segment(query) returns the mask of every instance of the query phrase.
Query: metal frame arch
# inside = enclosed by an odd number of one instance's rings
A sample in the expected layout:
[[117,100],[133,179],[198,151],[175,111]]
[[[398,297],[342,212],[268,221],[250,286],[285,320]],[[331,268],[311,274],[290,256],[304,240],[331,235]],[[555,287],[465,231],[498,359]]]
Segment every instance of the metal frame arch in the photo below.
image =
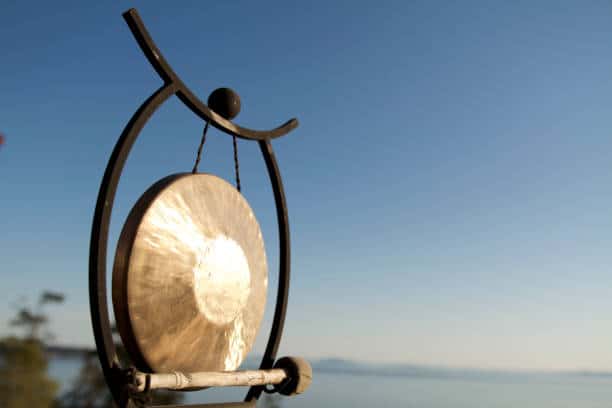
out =
[[170,85],[164,85],[148,98],[133,115],[124,129],[115,146],[107,165],[98,194],[94,215],[90,243],[89,268],[89,287],[90,311],[96,347],[104,376],[115,401],[119,404],[125,398],[120,387],[121,371],[113,340],[108,311],[106,283],[106,268],[109,225],[116,191],[122,171],[130,151],[140,132],[148,120],[159,106],[175,93],[176,89]]
[[243,139],[263,141],[280,137],[287,134],[298,126],[298,121],[294,118],[271,130],[257,130],[241,127],[222,117],[213,111],[199,99],[190,90],[173,70],[152,39],[136,10],[132,8],[125,12],[123,16],[133,35],[147,59],[163,81],[167,84],[175,84],[177,88],[177,96],[192,112],[204,120],[209,121],[211,125],[224,132]]
[[[252,130],[238,126],[218,115],[199,100],[182,82],[170,67],[154,44],[135,9],[130,9],[123,15],[139,45],[149,61],[165,83],[144,102],[133,115],[122,132],[108,161],[98,194],[93,220],[90,244],[89,269],[89,285],[90,311],[96,347],[104,376],[116,403],[123,408],[128,402],[128,397],[122,383],[125,375],[116,355],[116,351],[113,341],[108,310],[106,282],[106,268],[109,226],[117,187],[126,161],[133,145],[144,126],[157,109],[174,94],[194,113],[220,130],[244,139],[258,141],[273,190],[277,219],[279,238],[279,277],[273,321],[265,351],[260,364],[261,369],[272,368],[282,335],[287,306],[290,278],[290,237],[287,206],[281,176],[270,140],[282,136],[297,127],[298,123],[296,119],[292,119],[280,127],[267,131]],[[245,398],[246,403],[257,400],[265,388],[255,386],[250,388]]]

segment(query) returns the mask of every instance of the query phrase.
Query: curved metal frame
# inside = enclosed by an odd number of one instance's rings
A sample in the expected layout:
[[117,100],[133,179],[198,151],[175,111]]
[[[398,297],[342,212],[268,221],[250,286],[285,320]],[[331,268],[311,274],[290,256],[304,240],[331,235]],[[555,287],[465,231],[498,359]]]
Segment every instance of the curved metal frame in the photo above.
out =
[[[144,102],[134,114],[122,132],[109,159],[102,181],[97,200],[93,221],[90,245],[89,272],[89,285],[90,309],[96,346],[105,379],[117,404],[121,407],[127,406],[129,399],[125,385],[125,369],[120,366],[113,341],[108,310],[106,284],[106,267],[109,225],[116,191],[123,168],[133,145],[144,126],[153,113],[172,95],[176,95],[194,113],[220,130],[244,139],[257,141],[264,159],[274,194],[278,226],[280,251],[279,266],[279,278],[276,302],[272,326],[265,351],[260,364],[261,369],[272,369],[281,337],[284,324],[288,296],[290,272],[290,243],[288,217],[284,191],[280,174],[270,140],[285,135],[299,125],[295,118],[278,127],[268,131],[261,131],[244,128],[234,124],[215,113],[203,103],[191,92],[174,72],[152,40],[136,10],[130,8],[123,16],[144,54],[165,83]],[[245,398],[245,402],[257,400],[265,387],[258,386],[250,388]]]
[[276,128],[267,131],[255,130],[241,127],[224,118],[217,114],[195,96],[186,86],[170,66],[153,41],[135,9],[129,9],[123,16],[140,47],[150,63],[164,82],[167,84],[174,84],[177,88],[175,92],[180,100],[194,113],[204,120],[208,120],[214,127],[227,133],[244,139],[261,141],[273,139],[284,135],[297,127],[298,123],[297,119],[293,118]]

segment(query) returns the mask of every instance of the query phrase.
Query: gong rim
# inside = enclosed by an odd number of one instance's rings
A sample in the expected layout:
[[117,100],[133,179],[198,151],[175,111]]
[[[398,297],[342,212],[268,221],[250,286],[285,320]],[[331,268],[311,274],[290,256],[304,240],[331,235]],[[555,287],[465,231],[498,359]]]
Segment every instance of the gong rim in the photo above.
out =
[[[211,174],[201,173],[181,173],[168,176],[156,182],[143,193],[129,213],[118,240],[112,277],[112,298],[117,328],[129,358],[136,368],[141,370],[151,372],[220,370],[235,369],[242,363],[253,346],[263,319],[267,289],[267,262],[263,240],[259,226],[247,201],[236,189],[224,180]],[[253,328],[234,365],[229,367],[191,367],[175,366],[170,362],[161,364],[151,356],[151,350],[145,347],[139,333],[138,324],[134,325],[135,317],[134,307],[130,305],[130,279],[133,279],[130,266],[134,257],[135,245],[138,241],[142,225],[152,207],[161,196],[180,180],[195,177],[206,177],[231,188],[248,209],[257,229],[261,243],[263,265],[264,269],[263,293],[248,297],[250,304],[241,306],[252,306],[251,298],[263,298],[263,302],[256,305],[256,312],[247,312],[256,315],[255,320],[248,322]],[[210,333],[202,332],[198,334],[200,338],[206,338]],[[211,352],[203,347],[199,351],[200,355]],[[219,324],[232,322],[213,322]],[[249,254],[249,263],[252,258]]]

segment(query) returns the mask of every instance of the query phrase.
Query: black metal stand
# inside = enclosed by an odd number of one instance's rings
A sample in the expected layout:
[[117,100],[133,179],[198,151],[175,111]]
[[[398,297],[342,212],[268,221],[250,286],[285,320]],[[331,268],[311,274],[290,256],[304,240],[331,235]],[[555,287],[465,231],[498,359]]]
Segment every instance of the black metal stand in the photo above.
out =
[[[133,145],[145,124],[152,115],[170,96],[175,95],[193,112],[211,125],[228,134],[244,139],[257,141],[266,165],[274,195],[278,225],[280,252],[278,289],[272,327],[264,354],[260,364],[260,369],[269,369],[273,367],[282,334],[288,297],[290,270],[290,241],[287,209],[281,177],[270,140],[286,134],[298,126],[298,120],[292,119],[272,130],[262,131],[240,127],[216,113],[197,98],[185,85],[172,69],[152,40],[135,9],[129,9],[123,16],[141,49],[164,83],[161,87],[146,100],[133,115],[120,136],[109,159],[100,188],[94,215],[90,245],[89,278],[90,311],[97,350],[105,379],[116,403],[122,408],[130,404],[125,373],[128,367],[121,367],[113,342],[107,304],[106,269],[109,225],[117,187],[125,163]],[[252,407],[265,388],[256,386],[250,388],[243,403],[193,405],[189,407]]]

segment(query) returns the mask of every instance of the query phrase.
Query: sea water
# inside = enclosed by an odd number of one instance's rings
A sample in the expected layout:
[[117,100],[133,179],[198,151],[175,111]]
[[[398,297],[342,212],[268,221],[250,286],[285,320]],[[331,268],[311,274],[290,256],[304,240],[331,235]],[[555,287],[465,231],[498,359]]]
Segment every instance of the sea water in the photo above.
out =
[[[463,378],[456,376],[447,378],[403,377],[319,373],[315,372],[312,385],[305,394],[294,397],[284,397],[266,401],[262,405],[284,408],[366,408],[380,407],[435,408],[607,408],[612,407],[612,378],[575,375],[535,375],[480,376],[476,378]],[[244,396],[247,388],[214,389],[195,392],[185,392],[184,403],[240,401]],[[52,360],[49,369],[50,374],[59,380],[63,390],[67,389],[76,378],[81,364],[78,360]]]

